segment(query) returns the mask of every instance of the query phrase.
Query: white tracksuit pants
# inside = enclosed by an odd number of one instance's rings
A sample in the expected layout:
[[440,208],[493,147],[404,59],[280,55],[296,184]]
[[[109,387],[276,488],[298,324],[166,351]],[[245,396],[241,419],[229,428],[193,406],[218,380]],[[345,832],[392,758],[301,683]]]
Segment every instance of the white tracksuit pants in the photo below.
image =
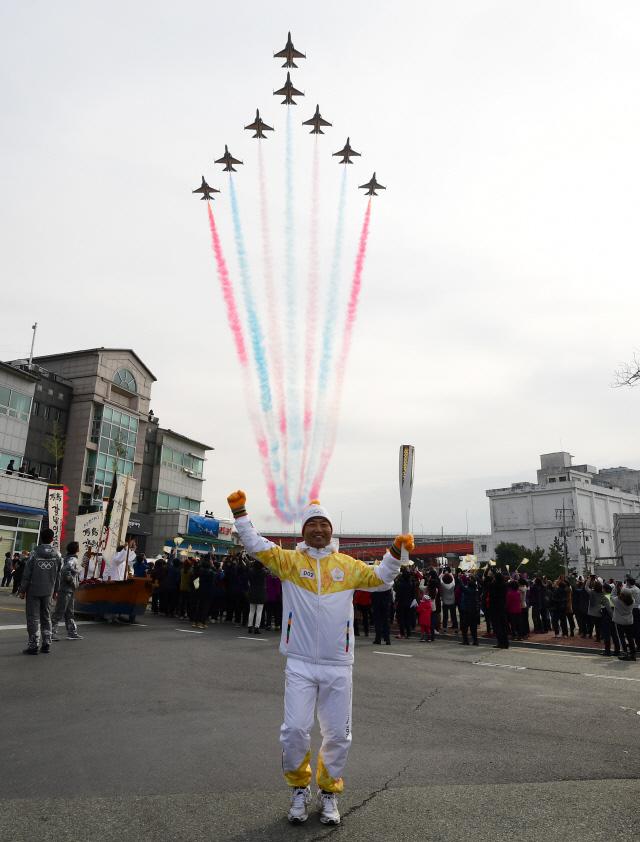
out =
[[319,788],[331,792],[341,792],[343,788],[342,774],[345,766],[352,738],[351,721],[352,695],[352,665],[334,666],[314,664],[289,657],[285,670],[284,722],[281,727],[282,760],[285,777],[290,786],[306,787],[311,781],[310,748],[310,733],[313,726],[317,706],[317,715],[323,739],[317,762],[316,777]]

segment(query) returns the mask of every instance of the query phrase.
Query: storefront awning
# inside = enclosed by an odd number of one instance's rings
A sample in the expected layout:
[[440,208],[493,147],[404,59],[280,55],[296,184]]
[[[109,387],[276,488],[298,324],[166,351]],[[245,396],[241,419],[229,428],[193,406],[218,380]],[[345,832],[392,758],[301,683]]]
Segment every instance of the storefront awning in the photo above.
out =
[[39,508],[4,502],[0,502],[0,511],[2,511],[26,515],[33,517],[43,517],[47,514],[47,510],[43,508]]

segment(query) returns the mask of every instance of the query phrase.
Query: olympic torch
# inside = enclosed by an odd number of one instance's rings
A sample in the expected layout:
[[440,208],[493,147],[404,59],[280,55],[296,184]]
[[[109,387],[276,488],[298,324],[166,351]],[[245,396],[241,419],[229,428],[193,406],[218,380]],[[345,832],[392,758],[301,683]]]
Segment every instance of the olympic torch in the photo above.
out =
[[[399,452],[399,481],[401,512],[402,534],[408,534],[410,526],[410,512],[413,483],[415,448],[411,445],[401,445]],[[401,564],[406,564],[409,560],[409,555],[407,550],[403,547],[401,553]]]

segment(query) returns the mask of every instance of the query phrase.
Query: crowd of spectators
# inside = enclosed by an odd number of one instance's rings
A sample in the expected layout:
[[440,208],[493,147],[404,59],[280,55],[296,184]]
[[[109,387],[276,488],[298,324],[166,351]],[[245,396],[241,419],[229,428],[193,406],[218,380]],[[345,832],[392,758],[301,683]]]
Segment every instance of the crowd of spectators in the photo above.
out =
[[433,641],[437,633],[461,634],[463,645],[478,645],[478,628],[483,617],[486,625],[486,635],[496,639],[496,648],[508,648],[510,640],[518,641],[553,632],[555,639],[578,637],[603,643],[602,655],[635,661],[640,642],[640,589],[630,576],[623,582],[611,580],[607,582],[596,576],[560,576],[553,581],[545,577],[528,578],[516,572],[511,575],[489,565],[483,572],[462,573],[446,568],[442,571],[432,568],[423,571],[413,567],[404,567],[394,586],[394,608],[399,630],[397,638],[409,638],[419,624],[423,642]]
[[[602,643],[601,655],[634,662],[640,645],[640,589],[630,576],[622,583],[593,576],[560,576],[554,580],[505,572],[492,565],[479,572],[462,573],[452,568],[404,566],[390,591],[354,592],[354,635],[369,637],[372,628],[374,645],[391,645],[391,630],[395,623],[397,639],[407,639],[417,633],[421,642],[432,642],[443,634],[459,634],[462,645],[478,645],[479,628],[484,619],[486,637],[495,638],[495,648],[508,648],[510,641],[519,641],[553,632],[555,639],[577,637]],[[152,584],[151,612],[190,622],[194,628],[202,630],[210,624],[227,623],[257,635],[270,630],[280,631],[282,622],[282,592],[280,580],[245,553],[225,557],[207,556],[185,558],[173,556],[149,561],[139,552],[131,569],[134,576],[150,577]],[[1,586],[10,586],[16,595],[28,553],[6,553]]]
[[[391,645],[391,628],[397,627],[396,639],[407,639],[417,633],[421,642],[432,642],[445,633],[459,635],[462,645],[477,645],[482,620],[485,625],[484,636],[494,638],[496,648],[509,648],[509,643],[551,633],[558,640],[577,636],[602,643],[602,655],[635,661],[640,642],[640,589],[630,576],[623,582],[605,581],[595,576],[560,576],[554,580],[505,572],[492,565],[479,572],[462,573],[451,569],[409,565],[402,569],[391,590],[372,592],[356,591],[354,597],[354,635],[368,637],[373,629],[373,645]],[[208,624],[228,623],[253,634],[282,629],[282,594],[280,580],[244,552],[235,556],[188,558],[171,557],[149,562],[139,553],[133,566],[134,576],[150,576],[153,586],[151,606],[153,613],[190,621],[194,628],[205,629]]]

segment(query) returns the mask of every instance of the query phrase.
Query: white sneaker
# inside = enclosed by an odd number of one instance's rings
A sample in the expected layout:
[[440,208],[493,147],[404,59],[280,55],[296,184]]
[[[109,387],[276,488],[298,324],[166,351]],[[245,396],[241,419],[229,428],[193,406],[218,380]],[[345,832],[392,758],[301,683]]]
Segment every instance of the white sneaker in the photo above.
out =
[[317,806],[320,813],[320,822],[329,825],[336,825],[340,824],[340,816],[337,805],[337,801],[335,793],[331,793],[319,790],[317,794]]
[[289,822],[296,824],[305,822],[308,817],[308,806],[311,801],[311,795],[310,786],[305,787],[307,788],[297,787],[292,788],[291,801],[291,805],[288,814],[288,818]]

